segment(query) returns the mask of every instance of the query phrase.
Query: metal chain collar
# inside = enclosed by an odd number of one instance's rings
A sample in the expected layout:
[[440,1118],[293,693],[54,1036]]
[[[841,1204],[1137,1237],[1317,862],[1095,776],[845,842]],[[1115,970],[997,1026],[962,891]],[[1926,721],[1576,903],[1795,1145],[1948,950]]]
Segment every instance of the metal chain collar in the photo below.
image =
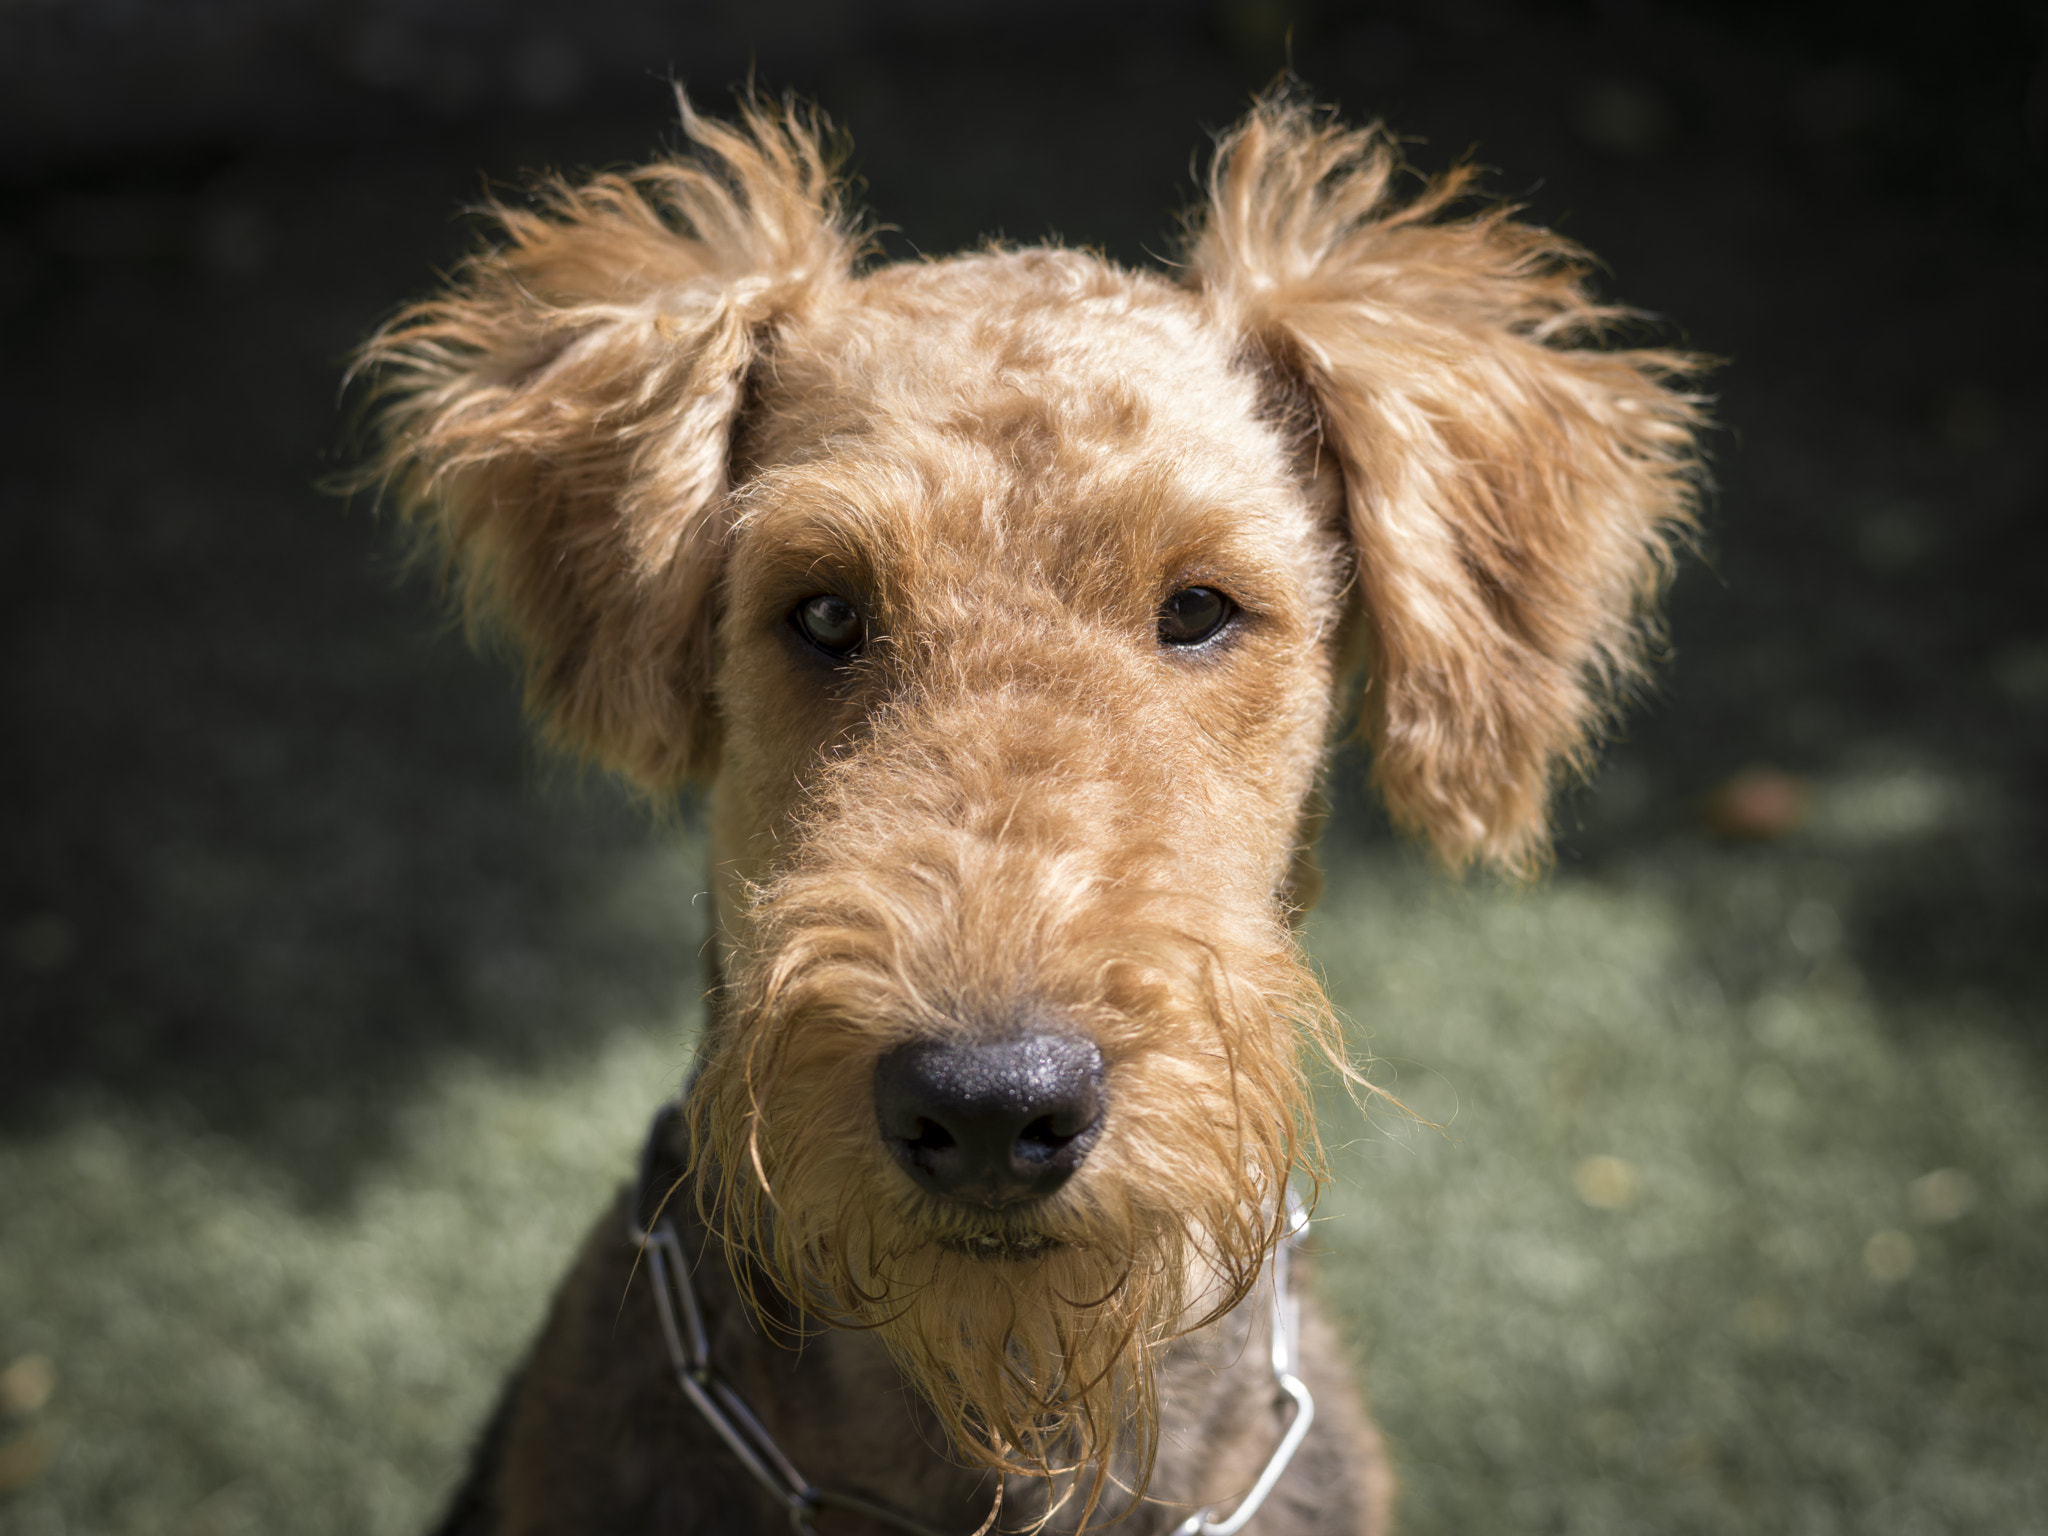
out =
[[1299,1350],[1300,1303],[1290,1284],[1289,1257],[1307,1229],[1307,1212],[1291,1185],[1285,1188],[1286,1221],[1272,1257],[1273,1299],[1271,1362],[1276,1386],[1296,1404],[1296,1413],[1254,1485],[1231,1515],[1221,1521],[1210,1519],[1211,1508],[1203,1508],[1176,1527],[1171,1536],[1236,1536],[1258,1511],[1273,1490],[1309,1430],[1315,1415],[1313,1396],[1294,1370]]
[[[682,1392],[754,1479],[786,1510],[797,1536],[817,1536],[811,1520],[823,1508],[852,1512],[913,1536],[945,1536],[930,1526],[858,1496],[817,1488],[796,1469],[742,1397],[722,1377],[712,1364],[708,1331],[690,1274],[690,1264],[672,1217],[661,1211],[646,1229],[640,1226],[660,1128],[657,1122],[628,1219],[628,1238],[643,1250],[651,1272],[660,1325],[672,1368]],[[1291,1421],[1256,1482],[1231,1515],[1219,1522],[1206,1506],[1173,1529],[1170,1536],[1237,1536],[1266,1500],[1299,1447],[1315,1416],[1312,1394],[1293,1369],[1298,1353],[1299,1303],[1289,1284],[1288,1258],[1307,1226],[1306,1212],[1291,1187],[1286,1191],[1287,1221],[1272,1258],[1274,1316],[1271,1356],[1275,1385],[1297,1407]]]

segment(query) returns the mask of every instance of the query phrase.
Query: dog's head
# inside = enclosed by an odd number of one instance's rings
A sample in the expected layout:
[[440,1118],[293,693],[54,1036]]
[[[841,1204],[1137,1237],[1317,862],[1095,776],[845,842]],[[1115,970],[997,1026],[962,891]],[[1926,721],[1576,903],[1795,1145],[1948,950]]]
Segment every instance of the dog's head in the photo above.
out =
[[1391,144],[1275,97],[1223,142],[1180,270],[1141,274],[1071,250],[1006,251],[868,270],[811,123],[754,105],[738,130],[684,115],[699,157],[541,192],[439,297],[401,316],[366,349],[387,393],[384,475],[449,559],[471,612],[502,624],[524,651],[530,707],[550,737],[656,791],[694,777],[710,785],[726,990],[692,1096],[708,1214],[812,1315],[878,1328],[971,1457],[1039,1468],[1147,1438],[1152,1351],[1245,1296],[1271,1247],[1285,1178],[1315,1160],[1306,1061],[1343,1052],[1290,927],[1308,889],[1319,763],[1360,682],[1376,781],[1394,816],[1460,866],[1478,858],[1523,875],[1542,859],[1554,786],[1584,762],[1616,687],[1635,676],[1672,537],[1687,524],[1695,408],[1670,387],[1682,358],[1594,345],[1614,314],[1587,298],[1575,249],[1496,210],[1460,213],[1461,171],[1400,202]]

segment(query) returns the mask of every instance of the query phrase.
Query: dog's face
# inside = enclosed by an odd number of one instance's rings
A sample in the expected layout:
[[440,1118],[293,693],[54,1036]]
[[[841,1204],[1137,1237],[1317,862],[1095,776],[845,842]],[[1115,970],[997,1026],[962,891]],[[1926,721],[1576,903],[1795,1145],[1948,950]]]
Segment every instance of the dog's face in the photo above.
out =
[[685,117],[713,160],[554,189],[543,212],[504,212],[507,240],[371,344],[392,393],[385,472],[453,559],[471,606],[503,621],[527,652],[530,701],[548,733],[655,788],[692,775],[710,784],[724,986],[691,1097],[700,1201],[731,1249],[815,1317],[877,1329],[969,1457],[1037,1469],[1147,1444],[1155,1350],[1248,1294],[1271,1247],[1288,1173],[1315,1161],[1306,1062],[1343,1053],[1294,935],[1319,764],[1352,674],[1362,670],[1376,779],[1395,816],[1459,864],[1478,856],[1522,872],[1540,855],[1552,781],[1585,758],[1608,686],[1631,675],[1671,531],[1685,520],[1693,409],[1664,385],[1681,359],[1576,346],[1609,317],[1582,293],[1571,248],[1495,213],[1446,219],[1458,175],[1396,206],[1387,144],[1270,101],[1224,146],[1180,282],[1065,251],[999,253],[861,274],[811,129],[755,109],[745,134]]
[[[1332,476],[1303,473],[1314,451],[1275,419],[1236,347],[1186,291],[1076,253],[1040,251],[886,269],[845,290],[843,302],[778,335],[739,442],[743,474],[728,538],[713,687],[721,734],[713,824],[723,912],[747,912],[748,891],[791,863],[839,860],[868,871],[897,861],[875,840],[957,830],[993,848],[1030,826],[1034,859],[1148,845],[1174,866],[1148,875],[1193,894],[1264,910],[1280,887],[1327,731],[1350,566]],[[835,836],[820,821],[866,809],[902,822]],[[1122,871],[1072,867],[1065,874],[1073,897]]]
[[1330,720],[1349,566],[1339,511],[1193,294],[1073,253],[1033,252],[882,271],[778,337],[741,450],[747,465],[731,531],[713,684],[722,730],[712,821],[731,999],[693,1095],[726,1183],[733,1221],[816,1311],[880,1327],[958,1415],[955,1436],[1028,1461],[1057,1454],[1043,1430],[1083,1409],[1087,1439],[1105,1439],[1142,1377],[1147,1345],[1240,1296],[1256,1274],[1305,1119],[1296,1042],[1321,1005],[1291,940],[1287,884]]

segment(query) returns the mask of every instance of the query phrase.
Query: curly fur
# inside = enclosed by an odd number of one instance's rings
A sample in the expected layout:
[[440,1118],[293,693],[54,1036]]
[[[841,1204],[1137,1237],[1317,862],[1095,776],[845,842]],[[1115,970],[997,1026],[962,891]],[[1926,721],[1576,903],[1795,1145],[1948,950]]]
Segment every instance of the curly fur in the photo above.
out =
[[[1586,764],[1615,695],[1642,674],[1655,600],[1691,519],[1699,403],[1678,389],[1687,357],[1600,344],[1624,313],[1589,296],[1583,252],[1499,207],[1468,206],[1474,174],[1460,167],[1404,198],[1394,142],[1274,94],[1221,142],[1176,275],[1048,247],[869,269],[813,117],[750,102],[738,129],[683,112],[695,156],[537,191],[436,298],[398,315],[364,350],[385,404],[379,476],[452,570],[471,617],[508,632],[526,659],[529,704],[551,738],[659,792],[691,778],[710,785],[724,991],[690,1102],[697,1204],[734,1263],[809,1317],[878,1334],[965,1459],[1024,1474],[1150,1465],[1161,1351],[1233,1309],[1259,1281],[1289,1173],[1319,1171],[1308,1076],[1343,1045],[1291,928],[1311,889],[1319,765],[1354,696],[1391,814],[1457,867],[1478,859],[1524,877],[1542,863],[1557,783]],[[1028,1210],[980,1214],[922,1193],[879,1139],[870,1084],[880,1055],[912,1039],[996,1038],[1039,1024],[1088,1036],[1103,1057],[1108,1128],[1071,1183]],[[1194,584],[1228,592],[1240,614],[1217,643],[1179,654],[1156,639],[1161,602]],[[797,639],[789,615],[819,591],[857,603],[872,639],[836,666]]]

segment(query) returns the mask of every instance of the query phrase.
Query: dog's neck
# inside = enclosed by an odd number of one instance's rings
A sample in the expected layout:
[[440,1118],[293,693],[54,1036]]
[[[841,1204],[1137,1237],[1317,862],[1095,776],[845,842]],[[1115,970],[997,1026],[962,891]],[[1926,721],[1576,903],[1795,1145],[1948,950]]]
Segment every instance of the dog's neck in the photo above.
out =
[[[965,1536],[994,1526],[1000,1476],[990,1470],[964,1467],[944,1451],[945,1435],[934,1413],[906,1386],[879,1339],[871,1331],[834,1328],[789,1303],[771,1277],[752,1257],[733,1252],[701,1219],[680,1106],[672,1104],[656,1118],[644,1159],[632,1218],[646,1244],[648,1283],[657,1288],[679,1392],[694,1398],[707,1419],[724,1419],[723,1437],[737,1433],[763,1471],[754,1477],[772,1496],[805,1484],[818,1495],[819,1530],[891,1532],[896,1536]],[[1003,1490],[1001,1531],[1039,1528],[1052,1502],[1041,1480],[1011,1479]],[[705,1351],[702,1367],[692,1370],[692,1319],[693,1312]],[[658,1263],[652,1251],[663,1231],[673,1234],[674,1249]],[[684,1375],[695,1377],[698,1395],[681,1383]],[[731,1452],[744,1466],[749,1454]]]
[[[1131,1536],[1152,1536],[1175,1529],[1190,1511],[1131,1496],[1138,1458],[1120,1455],[1094,1512],[1073,1476],[1006,1476],[962,1465],[948,1450],[940,1420],[903,1379],[874,1331],[833,1327],[796,1307],[751,1256],[735,1253],[701,1219],[681,1103],[663,1109],[651,1131],[629,1218],[667,1317],[664,1330],[681,1395],[699,1397],[714,1378],[733,1394],[706,1416],[730,1420],[755,1419],[763,1434],[752,1447],[768,1471],[755,1481],[789,1490],[788,1470],[819,1494],[820,1531],[915,1536],[980,1536],[984,1532],[1064,1532],[1116,1520]],[[1207,1391],[1226,1378],[1237,1401],[1209,1429],[1234,1421],[1220,1457],[1212,1446],[1161,1447],[1159,1471],[1171,1471],[1166,1485],[1234,1499],[1260,1475],[1275,1444],[1270,1359],[1272,1292],[1263,1285],[1257,1297],[1208,1327],[1174,1341],[1160,1364],[1165,1377],[1198,1377]],[[684,1310],[695,1312],[702,1339],[702,1367],[692,1369],[691,1324]],[[664,1261],[653,1261],[654,1236],[672,1233]],[[699,1395],[681,1383],[684,1375],[697,1380]]]

